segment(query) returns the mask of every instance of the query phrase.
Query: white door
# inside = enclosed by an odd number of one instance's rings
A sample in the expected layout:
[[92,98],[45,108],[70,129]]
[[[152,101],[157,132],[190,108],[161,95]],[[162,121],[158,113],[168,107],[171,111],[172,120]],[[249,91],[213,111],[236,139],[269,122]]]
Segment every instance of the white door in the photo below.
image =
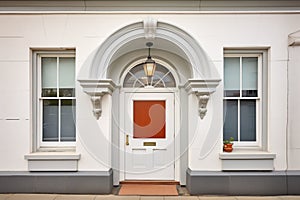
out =
[[174,115],[174,93],[126,93],[125,98],[125,146],[125,180],[174,180]]

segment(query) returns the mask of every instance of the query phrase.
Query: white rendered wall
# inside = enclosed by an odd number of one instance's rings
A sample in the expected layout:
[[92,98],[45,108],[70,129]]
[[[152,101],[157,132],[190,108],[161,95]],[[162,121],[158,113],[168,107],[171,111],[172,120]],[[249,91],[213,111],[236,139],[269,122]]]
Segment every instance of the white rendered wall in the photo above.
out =
[[[222,79],[223,75],[223,66],[222,62],[223,56],[223,48],[235,47],[246,48],[244,47],[257,48],[269,47],[268,74],[268,92],[269,96],[268,105],[268,151],[277,155],[274,161],[274,166],[275,170],[286,170],[286,150],[285,143],[286,139],[287,101],[287,38],[290,30],[298,28],[295,21],[299,20],[299,16],[270,15],[262,16],[244,15],[238,16],[226,15],[224,16],[206,16],[197,20],[197,26],[187,26],[191,21],[186,21],[184,25],[193,30],[186,30],[196,38],[211,58],[219,72]],[[192,142],[190,147],[189,161],[191,169],[208,170],[220,169],[220,161],[216,160],[219,156],[221,149],[221,145],[216,145],[207,158],[207,163],[198,155],[201,150],[204,136],[212,133],[206,132],[208,124],[205,124],[198,119],[196,133],[200,134]],[[190,116],[190,135],[193,139],[193,130],[195,126],[196,119],[194,119],[196,112],[192,108],[190,113],[194,112],[193,116]],[[195,97],[190,97],[189,102],[194,106],[198,105]],[[222,109],[220,106],[218,110],[213,110],[213,115],[222,115]],[[212,104],[208,104],[208,115],[204,118],[208,118],[211,112]],[[219,85],[217,93],[224,88]],[[222,128],[219,134],[221,139]],[[218,96],[222,99],[222,94]],[[204,121],[209,121],[209,119],[204,119]]]
[[18,23],[15,27],[9,24],[17,21],[14,17],[7,23],[7,17],[0,16],[0,25],[4,27],[0,29],[0,92],[1,96],[0,101],[0,161],[0,170],[13,171],[25,170],[27,167],[27,163],[24,159],[24,154],[30,150],[30,104],[29,100],[30,88],[30,83],[29,52],[27,47],[26,49],[26,41],[18,31]]
[[[146,14],[37,14],[9,15],[1,14],[0,19],[0,84],[1,97],[0,104],[0,132],[1,136],[0,145],[0,155],[1,161],[0,170],[27,170],[27,162],[23,156],[29,153],[31,148],[31,134],[30,81],[30,73],[31,67],[30,48],[63,47],[76,48],[76,67],[78,77],[86,75],[88,71],[82,71],[81,67],[92,53],[112,33],[128,24],[143,20],[150,16]],[[288,34],[299,28],[300,15],[278,14],[205,14],[151,14],[152,18],[177,26],[193,36],[204,49],[219,72],[221,79],[223,75],[223,49],[227,47],[251,47],[256,48],[269,47],[269,56],[268,79],[269,87],[268,116],[268,150],[277,154],[275,161],[275,170],[286,170],[286,149],[285,145],[286,135],[287,105],[287,38]],[[102,102],[103,114],[97,122],[92,113],[92,106],[88,96],[82,92],[81,87],[77,84],[77,106],[78,140],[76,149],[81,155],[79,162],[79,170],[104,170],[111,167],[110,128],[110,109],[112,102],[110,96],[105,96]],[[216,133],[217,127],[222,126],[222,92],[223,88],[221,83],[209,101],[207,115],[202,121],[197,112],[198,102],[195,96],[190,95],[188,101],[191,106],[189,110],[189,167],[194,170],[221,170],[221,162],[218,157],[221,150],[221,140],[222,128]],[[205,156],[201,155],[205,139],[211,135],[218,136]],[[216,123],[216,128],[210,133],[212,123]],[[299,165],[294,164],[295,168],[300,169]]]
[[300,90],[300,83],[299,78],[300,70],[299,65],[300,67],[300,46],[290,46],[289,49],[289,59],[290,57],[289,66],[289,116],[288,114],[289,120],[289,125],[288,129],[289,139],[289,144],[288,148],[289,152],[289,156],[288,161],[290,171],[291,170],[299,170],[300,168],[300,132],[300,123],[299,125],[300,117],[300,108],[299,104]]

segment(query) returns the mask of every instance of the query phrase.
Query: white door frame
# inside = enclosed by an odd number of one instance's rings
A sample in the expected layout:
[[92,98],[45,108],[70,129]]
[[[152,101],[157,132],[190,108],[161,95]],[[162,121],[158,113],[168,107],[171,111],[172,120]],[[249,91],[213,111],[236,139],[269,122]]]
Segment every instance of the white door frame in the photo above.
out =
[[180,181],[180,102],[179,93],[178,89],[168,88],[122,88],[120,91],[120,119],[119,148],[120,162],[119,170],[120,168],[119,175],[119,181],[124,181],[125,179],[125,141],[126,133],[124,132],[125,128],[125,120],[124,115],[121,114],[126,112],[125,111],[125,99],[126,93],[174,93],[174,115],[175,113],[174,120],[174,126],[175,134],[174,138],[175,142],[174,141],[175,156],[174,165],[175,169],[174,172],[175,172],[174,176],[176,181]]

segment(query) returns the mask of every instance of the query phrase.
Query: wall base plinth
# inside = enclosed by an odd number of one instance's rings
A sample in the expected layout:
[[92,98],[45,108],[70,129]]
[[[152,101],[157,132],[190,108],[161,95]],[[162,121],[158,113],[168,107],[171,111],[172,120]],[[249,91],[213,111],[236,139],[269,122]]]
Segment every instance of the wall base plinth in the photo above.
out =
[[0,172],[0,193],[57,193],[57,194],[61,193],[66,194],[70,193],[75,194],[108,194],[112,192],[113,183],[112,178],[112,171],[111,169],[108,171],[97,171],[89,172],[91,171],[69,172]]
[[300,171],[283,171],[261,172],[250,172],[252,171],[244,172],[233,172],[211,171],[194,171],[188,168],[187,173],[187,188],[192,195],[299,195],[300,193],[299,187],[300,183]]

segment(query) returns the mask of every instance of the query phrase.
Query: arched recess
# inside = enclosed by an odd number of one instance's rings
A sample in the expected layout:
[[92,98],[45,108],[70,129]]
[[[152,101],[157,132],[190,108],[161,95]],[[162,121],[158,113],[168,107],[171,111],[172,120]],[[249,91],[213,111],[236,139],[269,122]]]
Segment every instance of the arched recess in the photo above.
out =
[[176,68],[182,71],[178,74],[184,74],[184,71],[188,71],[185,78],[185,82],[181,83],[189,94],[193,93],[198,97],[199,103],[199,114],[202,119],[207,111],[206,107],[210,94],[214,92],[220,80],[216,69],[204,51],[193,37],[181,29],[168,23],[160,22],[151,18],[149,18],[143,21],[131,24],[118,30],[105,40],[99,48],[90,57],[90,61],[86,62],[82,67],[82,71],[88,72],[84,78],[79,74],[79,81],[85,92],[90,95],[93,105],[93,112],[97,120],[101,115],[101,99],[103,95],[112,93],[114,89],[118,84],[118,80],[112,78],[109,72],[113,71],[114,62],[123,56],[135,52],[133,59],[138,59],[146,55],[145,50],[146,50],[145,43],[150,40],[155,42],[153,48],[158,56],[160,52],[165,52],[169,54],[173,54],[185,60],[187,64],[182,68]]

